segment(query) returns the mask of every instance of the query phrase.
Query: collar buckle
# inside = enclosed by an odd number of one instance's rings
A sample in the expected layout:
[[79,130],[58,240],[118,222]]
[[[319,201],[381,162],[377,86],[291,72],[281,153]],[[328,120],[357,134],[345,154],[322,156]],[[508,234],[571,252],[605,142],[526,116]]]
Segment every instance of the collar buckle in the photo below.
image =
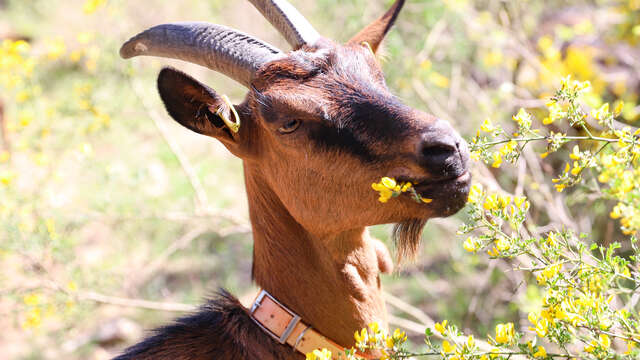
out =
[[[290,310],[282,304],[266,291],[267,290],[262,289],[258,295],[252,306],[250,310],[250,314],[253,321],[263,330],[269,335],[281,344],[285,344],[287,340],[293,331],[295,327],[300,321],[301,317]],[[265,296],[271,300],[293,317],[289,322],[281,336],[279,336],[266,327],[259,321],[253,316],[254,312],[259,308]]]

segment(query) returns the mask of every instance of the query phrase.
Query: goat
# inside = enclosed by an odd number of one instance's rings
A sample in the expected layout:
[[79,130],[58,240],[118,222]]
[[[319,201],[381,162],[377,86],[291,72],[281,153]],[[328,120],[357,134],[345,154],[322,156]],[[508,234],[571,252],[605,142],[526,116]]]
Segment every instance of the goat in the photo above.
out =
[[[365,227],[385,223],[397,223],[393,233],[400,253],[414,254],[427,219],[452,215],[465,204],[469,189],[468,146],[447,122],[407,106],[389,92],[375,54],[405,2],[397,0],[388,11],[343,45],[320,36],[303,16],[285,0],[250,0],[294,48],[288,54],[251,36],[223,26],[206,23],[177,23],[155,26],[126,41],[120,52],[125,59],[140,55],[167,57],[199,64],[227,75],[247,87],[248,93],[241,104],[231,105],[225,97],[178,70],[165,67],[158,76],[158,92],[170,116],[189,130],[217,139],[243,161],[254,243],[252,277],[263,290],[249,310],[225,291],[193,314],[155,331],[154,335],[127,350],[116,359],[304,359],[304,353],[319,345],[334,350],[354,346],[353,332],[375,321],[386,327],[386,311],[381,292],[379,273],[392,270],[390,254],[382,243],[370,237]],[[433,201],[421,204],[404,195],[382,205],[370,185],[386,175],[415,184],[415,191]],[[376,353],[358,353],[359,358],[373,358]]]

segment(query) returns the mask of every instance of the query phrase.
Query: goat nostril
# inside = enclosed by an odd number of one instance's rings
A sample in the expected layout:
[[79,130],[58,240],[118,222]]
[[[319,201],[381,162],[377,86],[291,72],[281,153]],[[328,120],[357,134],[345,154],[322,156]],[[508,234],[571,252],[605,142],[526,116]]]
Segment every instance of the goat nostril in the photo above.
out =
[[453,152],[457,149],[455,149],[449,146],[443,145],[434,145],[432,146],[427,146],[423,147],[422,151],[422,155],[429,158],[437,158],[441,157],[448,156]]

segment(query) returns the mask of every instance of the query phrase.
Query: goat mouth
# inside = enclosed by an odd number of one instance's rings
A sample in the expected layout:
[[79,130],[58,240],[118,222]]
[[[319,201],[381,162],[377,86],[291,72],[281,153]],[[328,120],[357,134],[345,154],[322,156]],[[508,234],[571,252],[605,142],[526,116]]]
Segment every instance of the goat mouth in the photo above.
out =
[[401,181],[410,182],[412,183],[414,188],[419,195],[425,198],[434,199],[450,199],[454,200],[461,196],[464,197],[468,193],[471,180],[471,173],[467,170],[461,174],[456,176],[438,180],[435,181],[418,179],[401,179]]

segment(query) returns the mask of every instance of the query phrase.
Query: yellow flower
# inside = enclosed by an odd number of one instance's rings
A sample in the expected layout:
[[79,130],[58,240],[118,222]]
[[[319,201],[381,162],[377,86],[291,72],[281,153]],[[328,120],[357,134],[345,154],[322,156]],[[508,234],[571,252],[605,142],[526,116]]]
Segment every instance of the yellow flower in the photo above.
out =
[[306,353],[306,360],[331,360],[332,356],[332,355],[331,351],[330,351],[325,348],[324,347],[321,351],[317,349],[310,353]]
[[553,101],[546,104],[549,111],[549,116],[543,119],[543,123],[544,125],[548,125],[552,123],[556,120],[562,118],[565,114],[562,109],[562,106],[557,103],[558,102]]
[[521,128],[527,128],[527,129],[531,127],[532,119],[531,115],[523,108],[520,108],[520,109],[517,114],[512,117],[513,120],[518,123]]
[[372,322],[368,324],[368,326],[371,330],[371,333],[374,335],[379,333],[380,332],[380,328],[378,323],[376,322]]
[[506,155],[512,153],[517,147],[517,143],[515,140],[511,140],[505,144],[499,151],[501,155]]
[[442,75],[437,72],[433,71],[428,76],[428,80],[435,85],[442,88],[448,88],[449,86],[449,79]]
[[572,153],[569,155],[571,159],[576,160],[577,160],[581,159],[582,155],[581,156],[580,151],[578,145],[575,145],[573,148]]
[[482,197],[483,189],[481,185],[477,183],[473,183],[470,189],[470,190],[468,198],[468,202],[474,204],[472,203],[477,203],[481,198]]
[[477,251],[477,244],[474,238],[470,237],[468,237],[465,241],[463,245],[463,247],[466,251],[473,252]]
[[605,334],[600,334],[599,337],[599,341],[602,346],[604,349],[608,349],[610,347],[611,343],[609,336]]
[[543,337],[547,334],[549,322],[546,318],[540,318],[537,323],[535,329],[536,333],[539,337]]
[[16,102],[18,103],[22,103],[28,100],[30,96],[29,92],[26,90],[22,90],[16,94]]
[[448,322],[447,320],[443,320],[442,323],[436,323],[434,326],[435,329],[443,335],[445,335],[446,331],[447,331],[446,328]]
[[22,127],[26,127],[31,124],[31,123],[34,119],[34,116],[31,114],[27,112],[21,112],[18,118],[18,120],[20,124]]
[[445,340],[442,344],[443,352],[446,353],[451,353],[455,351],[455,345],[450,344],[449,342]]
[[480,129],[485,132],[489,133],[494,131],[496,128],[493,124],[489,118],[486,118],[481,125]]
[[496,334],[495,338],[496,342],[500,344],[504,344],[512,342],[515,334],[514,327],[513,323],[508,323],[504,324],[497,324],[495,330]]
[[80,32],[76,37],[76,39],[80,44],[85,45],[89,43],[94,39],[95,35],[94,33],[90,32]]
[[557,192],[561,192],[566,188],[566,184],[557,184],[553,186],[556,188]]
[[618,101],[615,107],[614,112],[614,116],[619,116],[623,109],[624,105],[624,101],[620,100],[621,101]]
[[510,245],[508,241],[502,238],[496,241],[496,248],[501,252],[507,251],[510,249]]
[[39,328],[42,322],[41,312],[39,308],[33,308],[27,313],[26,318],[22,325],[24,329],[34,328]]
[[10,153],[8,151],[4,150],[3,150],[1,151],[0,152],[0,163],[2,163],[7,162],[10,158]]
[[599,109],[595,109],[591,111],[591,116],[599,121],[601,121],[605,119],[609,114],[609,104],[605,102]]
[[495,168],[499,168],[501,166],[503,159],[502,160],[502,156],[499,152],[497,152],[492,155],[493,162],[491,166]]
[[362,329],[360,332],[356,331],[354,335],[354,339],[356,340],[356,344],[361,345],[365,345],[368,341],[368,334],[367,329]]
[[469,349],[473,349],[475,346],[475,341],[473,335],[469,335],[467,339],[467,346]]
[[[524,210],[526,208],[528,208],[527,202],[527,198],[524,196],[518,196],[513,198],[514,202],[517,207]],[[524,204],[524,208],[523,206]]]
[[64,41],[61,37],[51,40],[47,40],[47,57],[51,60],[55,60],[61,57],[66,51],[66,45]]
[[500,254],[499,253],[498,249],[494,246],[493,248],[487,251],[487,254],[491,256],[492,257],[496,257]]
[[41,303],[42,296],[36,293],[32,293],[27,295],[23,296],[23,301],[25,305],[31,306],[35,306]]
[[[397,344],[401,344],[407,341],[407,337],[406,333],[396,328],[394,331],[393,335],[389,337],[387,337],[387,344],[389,348],[391,348]],[[388,341],[391,340],[391,342]],[[391,345],[388,344],[391,343]]]
[[13,173],[6,172],[4,173],[0,173],[0,184],[7,186],[13,181],[14,175]]
[[90,15],[88,14],[92,14],[95,12],[102,6],[106,3],[106,0],[88,0],[84,3],[83,8],[83,10],[85,14]]
[[499,205],[498,196],[497,194],[492,194],[488,196],[487,196],[484,201],[483,206],[485,210],[493,210],[498,209]]
[[537,351],[532,355],[537,358],[539,357],[543,358],[547,356],[547,353],[544,347],[542,346],[538,346],[537,349]]

